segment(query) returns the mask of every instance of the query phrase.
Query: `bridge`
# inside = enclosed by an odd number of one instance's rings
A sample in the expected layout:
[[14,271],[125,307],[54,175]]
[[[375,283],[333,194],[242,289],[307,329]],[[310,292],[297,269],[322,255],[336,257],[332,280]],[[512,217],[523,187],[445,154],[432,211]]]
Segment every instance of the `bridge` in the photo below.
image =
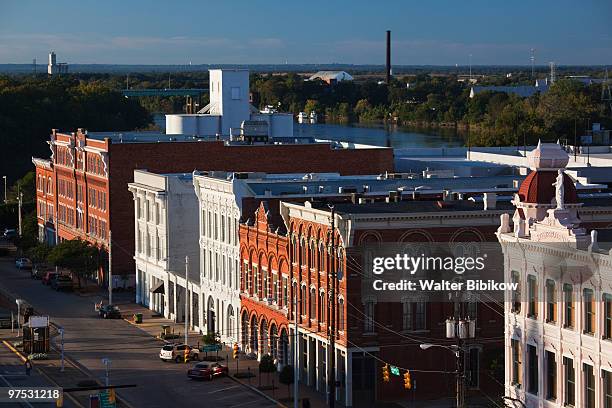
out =
[[208,89],[200,88],[186,88],[184,89],[128,89],[122,90],[122,94],[126,97],[147,97],[158,96],[162,97],[177,96],[187,96],[200,98],[203,94],[208,93]]

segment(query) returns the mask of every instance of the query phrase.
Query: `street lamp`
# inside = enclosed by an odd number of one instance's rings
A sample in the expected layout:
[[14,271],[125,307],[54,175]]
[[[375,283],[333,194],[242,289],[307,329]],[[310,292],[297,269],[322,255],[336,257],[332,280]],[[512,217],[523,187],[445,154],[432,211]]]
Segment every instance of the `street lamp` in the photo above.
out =
[[19,333],[22,333],[21,328],[21,306],[26,302],[22,299],[16,299],[16,303],[18,307],[18,311],[17,312],[18,316],[17,316],[18,338],[21,334]]

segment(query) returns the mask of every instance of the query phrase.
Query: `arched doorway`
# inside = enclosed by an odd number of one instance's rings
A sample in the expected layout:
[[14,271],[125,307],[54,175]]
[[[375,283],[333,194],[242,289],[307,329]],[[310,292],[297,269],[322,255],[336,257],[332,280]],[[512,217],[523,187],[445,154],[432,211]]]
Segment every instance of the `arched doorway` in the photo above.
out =
[[273,359],[278,359],[278,336],[277,327],[275,324],[271,324],[269,336],[270,336],[270,355],[271,355]]
[[212,333],[216,332],[216,321],[215,304],[214,300],[211,295],[208,300],[207,315],[207,329],[208,333]]
[[289,365],[288,359],[289,357],[289,341],[287,332],[284,327],[281,331],[279,343],[279,355],[278,359],[281,365]]
[[260,347],[261,353],[262,355],[269,354],[269,338],[268,323],[266,319],[264,318],[261,322],[260,328],[261,338],[261,343]]
[[242,350],[246,350],[246,349],[249,344],[249,325],[248,316],[246,311],[243,311],[242,315],[241,324],[241,345]]
[[251,319],[250,326],[250,346],[251,352],[257,354],[259,349],[258,339],[258,327],[257,320],[255,315],[253,315]]
[[226,318],[226,327],[225,336],[231,339],[237,339],[238,337],[238,333],[236,332],[235,317],[234,310],[231,304],[229,304],[227,309]]

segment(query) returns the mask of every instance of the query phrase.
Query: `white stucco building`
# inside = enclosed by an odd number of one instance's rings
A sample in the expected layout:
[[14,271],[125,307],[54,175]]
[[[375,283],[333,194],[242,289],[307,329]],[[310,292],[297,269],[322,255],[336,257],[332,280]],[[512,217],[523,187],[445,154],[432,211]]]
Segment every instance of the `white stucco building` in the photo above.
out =
[[289,113],[282,113],[272,110],[258,111],[250,102],[249,77],[249,71],[242,69],[211,69],[209,73],[209,97],[210,103],[194,114],[166,114],[166,134],[182,134],[203,137],[219,137],[236,139],[243,134],[248,132],[248,125],[244,127],[244,122],[255,122],[264,127],[269,138],[285,139],[293,136],[293,115]]
[[[596,219],[606,211],[592,211],[589,219],[581,219],[578,210],[583,204],[570,177],[563,172],[569,158],[558,144],[540,144],[528,156],[532,172],[523,183],[515,199],[516,211],[511,221],[509,215],[502,216],[498,237],[503,249],[505,281],[519,284],[518,290],[506,293],[505,310],[505,396],[518,400],[514,406],[537,407],[564,407],[605,408],[612,407],[612,253],[609,242],[612,237],[610,225]],[[584,225],[588,224],[608,228],[588,230]],[[608,200],[608,211],[612,203]]]
[[[146,306],[167,318],[184,323],[185,315],[185,288],[187,288],[188,304],[188,319],[192,328],[196,330],[200,329],[200,319],[199,260],[197,219],[198,202],[193,189],[192,174],[156,174],[141,170],[134,170],[134,182],[128,184],[129,191],[133,193],[136,244],[134,257],[136,265],[136,302]],[[186,264],[185,257],[189,257],[189,275],[185,282]]]

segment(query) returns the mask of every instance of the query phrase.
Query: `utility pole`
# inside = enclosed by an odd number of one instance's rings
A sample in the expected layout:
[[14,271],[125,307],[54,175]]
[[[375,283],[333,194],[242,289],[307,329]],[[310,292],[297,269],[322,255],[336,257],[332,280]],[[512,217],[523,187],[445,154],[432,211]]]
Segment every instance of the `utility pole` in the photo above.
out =
[[184,315],[185,313],[184,322],[184,331],[185,329],[184,338],[184,344],[188,344],[188,310],[189,312],[188,303],[189,298],[188,293],[188,282],[189,260],[189,256],[186,256],[185,259],[185,300]]
[[113,302],[112,295],[113,290],[112,267],[112,237],[111,232],[109,229],[108,246],[108,255],[109,259],[108,266],[108,301],[109,305],[112,305],[112,300]]
[[[336,385],[335,366],[335,339],[336,335],[335,331],[336,309],[335,304],[336,294],[335,296],[336,274],[335,263],[338,258],[335,245],[335,207],[331,204],[329,207],[331,211],[331,257],[329,278],[331,278],[331,285],[329,297],[331,302],[331,313],[328,332],[329,341],[327,363],[328,371],[327,375],[328,383],[328,407],[333,408],[335,404],[335,389]],[[328,287],[330,287],[330,280],[328,280]]]
[[[294,336],[294,374],[294,408],[299,408],[299,385],[298,381],[299,373],[299,362],[298,343],[299,345],[298,336],[298,294],[299,282],[296,277],[296,283],[291,285],[293,289],[293,298]],[[293,234],[290,230],[289,235],[289,249],[288,253],[289,257],[289,266],[294,274],[293,261],[293,247],[294,249],[293,240]]]
[[23,194],[20,190],[20,186],[18,184],[18,231],[20,239],[22,236],[22,210],[23,198]]
[[4,182],[4,203],[6,204],[8,203],[7,190],[7,176],[3,176]]
[[459,297],[459,293],[456,293],[455,296],[454,310],[455,330],[455,337],[457,348],[455,353],[456,361],[456,404],[457,408],[464,408],[463,376],[462,357],[461,353],[462,349],[461,339],[459,333],[458,326],[457,326],[460,320],[460,305],[458,297]]
[[64,372],[64,328],[62,327],[58,329],[61,336],[61,361],[60,372]]

